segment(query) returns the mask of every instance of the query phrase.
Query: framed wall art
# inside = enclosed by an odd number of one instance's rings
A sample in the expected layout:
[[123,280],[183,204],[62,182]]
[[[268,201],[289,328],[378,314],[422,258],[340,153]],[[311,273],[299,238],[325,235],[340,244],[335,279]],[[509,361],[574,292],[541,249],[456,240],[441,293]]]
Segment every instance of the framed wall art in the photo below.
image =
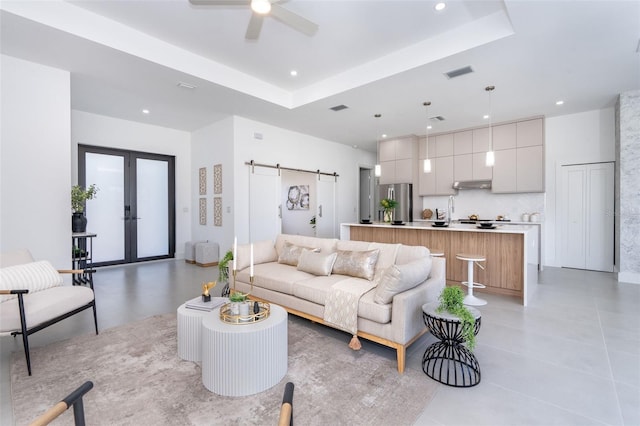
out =
[[223,190],[222,179],[222,164],[216,164],[213,168],[213,176],[214,194],[222,194]]

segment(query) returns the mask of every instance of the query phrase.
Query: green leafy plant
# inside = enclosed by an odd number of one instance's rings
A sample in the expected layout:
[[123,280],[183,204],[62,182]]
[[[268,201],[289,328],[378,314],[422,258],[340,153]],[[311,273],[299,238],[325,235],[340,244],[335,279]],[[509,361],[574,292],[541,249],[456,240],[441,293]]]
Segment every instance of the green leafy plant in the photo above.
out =
[[311,219],[309,223],[309,224],[313,226],[312,227],[314,230],[316,227],[316,217],[314,214]]
[[440,304],[436,310],[436,312],[441,312],[445,310],[451,314],[456,316],[460,319],[462,326],[462,336],[467,346],[471,350],[473,350],[476,342],[475,337],[475,319],[469,310],[463,305],[464,293],[459,287],[453,286],[451,287],[445,287],[439,296]]
[[230,302],[244,302],[247,300],[248,294],[246,294],[239,292],[233,292],[229,297]]
[[99,189],[95,184],[91,184],[87,189],[84,189],[78,185],[72,186],[71,191],[71,208],[74,213],[83,213],[84,211],[86,199],[87,200],[95,198],[97,193]]
[[232,250],[228,250],[219,262],[218,266],[219,268],[219,282],[228,282],[229,276],[229,262],[233,260],[233,254]]
[[395,200],[389,198],[385,198],[380,201],[380,203],[381,207],[385,210],[391,210],[395,208],[398,204],[399,203]]

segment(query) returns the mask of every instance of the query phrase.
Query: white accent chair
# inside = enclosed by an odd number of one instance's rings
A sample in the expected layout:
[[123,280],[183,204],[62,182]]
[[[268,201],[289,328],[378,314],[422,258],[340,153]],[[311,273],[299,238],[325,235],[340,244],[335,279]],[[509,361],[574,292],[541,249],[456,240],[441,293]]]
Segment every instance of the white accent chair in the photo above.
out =
[[31,376],[31,367],[28,340],[28,336],[49,326],[89,308],[93,309],[95,329],[98,335],[97,317],[94,293],[92,283],[87,287],[80,285],[63,285],[61,273],[81,273],[90,271],[74,270],[57,271],[48,261],[35,261],[27,249],[0,253],[0,336],[7,335],[22,335],[23,342],[28,372]]

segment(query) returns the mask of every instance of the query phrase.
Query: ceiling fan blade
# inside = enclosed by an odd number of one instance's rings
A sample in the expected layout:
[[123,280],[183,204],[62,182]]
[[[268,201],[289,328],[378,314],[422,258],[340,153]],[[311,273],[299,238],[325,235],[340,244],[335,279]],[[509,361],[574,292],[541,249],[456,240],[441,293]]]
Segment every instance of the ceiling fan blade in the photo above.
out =
[[311,21],[273,2],[270,15],[278,19],[282,22],[303,33],[309,36],[313,36],[318,30],[318,25]]
[[189,0],[190,3],[194,5],[205,5],[224,6],[245,5],[250,4],[250,0]]
[[259,37],[261,30],[264,18],[264,16],[256,13],[252,13],[250,21],[248,25],[246,33],[245,38],[251,40],[255,40]]

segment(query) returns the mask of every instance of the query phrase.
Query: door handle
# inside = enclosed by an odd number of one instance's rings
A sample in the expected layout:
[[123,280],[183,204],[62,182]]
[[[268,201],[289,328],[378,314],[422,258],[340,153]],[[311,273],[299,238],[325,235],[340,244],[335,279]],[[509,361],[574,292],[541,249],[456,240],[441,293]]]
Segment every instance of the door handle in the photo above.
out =
[[320,218],[323,217],[322,210],[322,205],[319,205],[318,210],[319,208],[319,212],[318,215]]
[[282,206],[281,203],[278,207],[278,218],[282,219]]

